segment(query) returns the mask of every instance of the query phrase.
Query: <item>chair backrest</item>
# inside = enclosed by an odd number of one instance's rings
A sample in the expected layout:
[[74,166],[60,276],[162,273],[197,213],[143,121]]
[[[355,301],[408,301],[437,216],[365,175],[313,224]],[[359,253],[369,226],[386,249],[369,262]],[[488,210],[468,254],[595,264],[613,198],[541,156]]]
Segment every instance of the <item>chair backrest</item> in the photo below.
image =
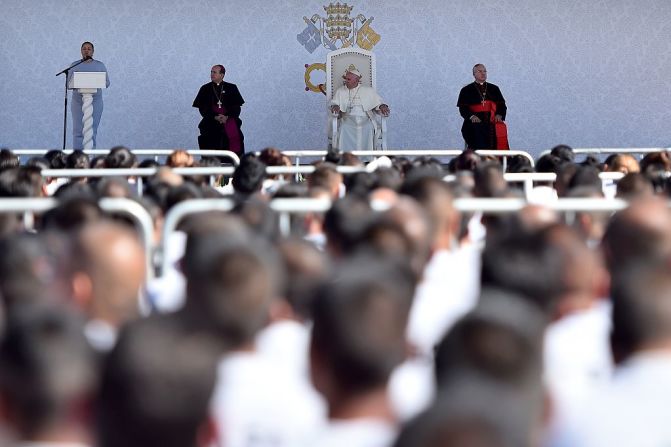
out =
[[362,76],[360,84],[376,88],[376,63],[375,54],[369,51],[359,48],[347,47],[327,53],[326,72],[326,93],[327,101],[330,101],[335,91],[343,85],[343,76],[347,68],[352,64],[361,72]]

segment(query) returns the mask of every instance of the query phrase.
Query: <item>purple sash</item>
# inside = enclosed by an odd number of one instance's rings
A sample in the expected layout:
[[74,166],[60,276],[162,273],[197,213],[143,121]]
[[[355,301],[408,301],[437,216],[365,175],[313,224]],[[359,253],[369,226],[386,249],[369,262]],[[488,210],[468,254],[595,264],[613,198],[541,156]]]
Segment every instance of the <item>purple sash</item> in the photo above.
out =
[[[229,116],[225,124],[222,124],[224,131],[228,138],[229,144],[229,150],[239,154],[241,153],[241,142],[240,135],[237,124],[234,117]],[[218,107],[216,103],[213,106],[213,110],[215,114],[225,115],[227,110],[223,107]]]

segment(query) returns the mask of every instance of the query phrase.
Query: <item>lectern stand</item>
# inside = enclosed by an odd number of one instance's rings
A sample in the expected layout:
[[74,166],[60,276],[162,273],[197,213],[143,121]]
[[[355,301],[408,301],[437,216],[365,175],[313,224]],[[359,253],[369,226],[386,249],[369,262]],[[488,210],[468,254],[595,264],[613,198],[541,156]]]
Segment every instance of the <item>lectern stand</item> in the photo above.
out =
[[82,94],[82,109],[83,115],[82,119],[83,129],[83,149],[88,150],[93,148],[93,94],[97,93],[97,89],[102,89],[106,88],[106,72],[73,72],[69,82],[68,88],[76,91],[72,94]]

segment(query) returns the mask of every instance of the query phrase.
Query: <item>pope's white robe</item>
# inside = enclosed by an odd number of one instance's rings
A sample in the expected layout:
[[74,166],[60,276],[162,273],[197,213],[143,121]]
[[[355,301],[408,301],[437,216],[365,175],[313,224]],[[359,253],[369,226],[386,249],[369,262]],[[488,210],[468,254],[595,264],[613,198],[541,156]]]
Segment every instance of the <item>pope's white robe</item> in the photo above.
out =
[[339,87],[334,94],[330,105],[338,105],[342,113],[338,129],[338,148],[345,153],[353,150],[372,150],[374,146],[374,135],[373,112],[384,102],[373,88],[361,85],[349,90],[346,86]]

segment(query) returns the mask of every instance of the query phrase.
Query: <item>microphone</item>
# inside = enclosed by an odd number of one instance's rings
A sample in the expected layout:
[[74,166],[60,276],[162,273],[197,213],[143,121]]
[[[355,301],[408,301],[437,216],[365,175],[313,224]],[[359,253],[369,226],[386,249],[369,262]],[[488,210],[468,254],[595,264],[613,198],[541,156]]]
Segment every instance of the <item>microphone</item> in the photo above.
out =
[[93,58],[91,56],[87,56],[85,57],[83,58],[85,59],[82,59],[83,62],[89,60]]

